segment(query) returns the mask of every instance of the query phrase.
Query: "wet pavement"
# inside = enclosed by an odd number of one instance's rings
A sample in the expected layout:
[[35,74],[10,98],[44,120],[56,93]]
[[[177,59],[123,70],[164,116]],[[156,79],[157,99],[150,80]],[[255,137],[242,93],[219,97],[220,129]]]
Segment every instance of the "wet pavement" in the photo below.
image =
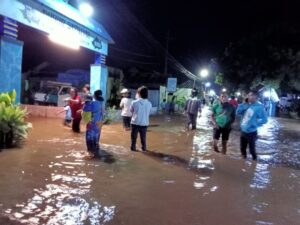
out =
[[31,118],[34,127],[31,131],[28,140],[21,149],[11,149],[0,152],[0,225],[20,224],[75,225],[123,224],[136,225],[216,225],[220,224],[289,225],[300,224],[300,121],[285,119],[273,119],[259,131],[259,139],[257,145],[258,163],[241,159],[239,149],[239,133],[237,124],[232,132],[227,156],[215,153],[211,150],[212,128],[209,122],[209,113],[206,109],[203,115],[198,121],[199,130],[191,132],[184,131],[184,120],[180,117],[156,117],[152,119],[148,135],[149,153],[133,153],[129,151],[130,133],[123,131],[120,124],[109,125],[102,128],[101,147],[106,155],[103,159],[84,160],[85,143],[83,134],[74,134],[67,128],[62,126],[60,120],[51,119]]

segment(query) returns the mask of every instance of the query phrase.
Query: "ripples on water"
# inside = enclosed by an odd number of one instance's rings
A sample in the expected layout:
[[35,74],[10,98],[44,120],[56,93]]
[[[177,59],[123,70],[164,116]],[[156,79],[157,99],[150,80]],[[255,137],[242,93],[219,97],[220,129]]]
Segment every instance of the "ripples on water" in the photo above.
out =
[[[45,224],[48,225],[61,225],[65,224],[70,225],[99,225],[107,223],[113,219],[115,212],[115,206],[105,206],[96,201],[91,198],[86,199],[86,196],[90,191],[93,180],[86,173],[82,172],[81,166],[86,166],[87,162],[81,160],[84,153],[72,150],[67,152],[66,156],[60,155],[55,157],[61,161],[57,162],[53,162],[49,165],[51,177],[51,182],[47,184],[44,188],[34,189],[34,196],[26,202],[17,204],[14,208],[5,210],[5,212],[10,219],[24,224],[37,225]],[[65,161],[73,158],[75,161]]]

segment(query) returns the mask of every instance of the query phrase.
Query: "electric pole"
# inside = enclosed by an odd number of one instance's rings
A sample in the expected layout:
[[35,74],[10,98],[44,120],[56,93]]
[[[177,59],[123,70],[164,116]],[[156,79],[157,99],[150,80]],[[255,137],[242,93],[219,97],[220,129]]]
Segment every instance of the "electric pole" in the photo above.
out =
[[164,75],[167,76],[168,74],[168,61],[169,47],[170,33],[169,29],[167,33],[166,44],[165,58],[164,71]]

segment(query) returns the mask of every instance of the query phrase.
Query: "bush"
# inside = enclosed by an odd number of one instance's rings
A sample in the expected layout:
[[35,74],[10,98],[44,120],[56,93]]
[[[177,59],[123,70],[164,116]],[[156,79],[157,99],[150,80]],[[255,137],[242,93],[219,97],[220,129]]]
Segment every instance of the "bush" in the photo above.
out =
[[115,107],[109,107],[106,112],[104,118],[104,124],[112,124],[110,123],[114,122],[118,120],[118,109],[117,111]]
[[0,94],[0,148],[8,148],[20,144],[21,141],[27,138],[28,129],[31,128],[31,124],[24,121],[28,111],[22,109],[17,105],[15,103],[16,97],[16,93],[17,92],[13,91],[9,93],[4,93]]

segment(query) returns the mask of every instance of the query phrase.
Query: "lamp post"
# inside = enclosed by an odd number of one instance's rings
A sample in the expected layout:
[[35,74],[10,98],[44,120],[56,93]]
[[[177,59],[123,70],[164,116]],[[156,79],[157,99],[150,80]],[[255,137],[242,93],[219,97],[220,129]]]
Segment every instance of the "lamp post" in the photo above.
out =
[[203,68],[200,72],[200,76],[203,78],[205,78],[209,75],[209,71],[208,70],[204,68],[204,70]]
[[88,3],[86,2],[84,2],[80,4],[79,7],[80,12],[85,16],[88,17],[92,16],[92,15],[94,11],[93,7]]
[[205,85],[205,91],[204,91],[206,94],[206,89],[211,86],[211,83],[210,82],[206,82]]

